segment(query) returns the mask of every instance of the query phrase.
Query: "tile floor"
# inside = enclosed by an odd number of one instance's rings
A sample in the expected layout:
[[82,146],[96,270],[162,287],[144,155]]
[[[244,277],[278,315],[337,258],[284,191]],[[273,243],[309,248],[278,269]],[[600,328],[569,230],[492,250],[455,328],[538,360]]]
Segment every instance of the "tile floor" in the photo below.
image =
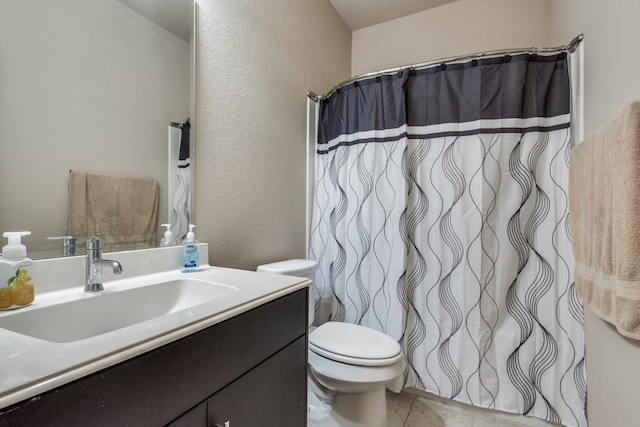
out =
[[[398,394],[387,391],[387,427],[394,427],[562,427],[562,426],[534,418],[494,411],[475,407],[419,392],[415,393],[404,391]],[[312,427],[309,423],[306,427]]]
[[[387,415],[388,427],[526,427],[530,423],[524,424],[494,416],[495,412],[478,409],[466,405],[437,398],[432,399],[405,392],[399,394],[387,392]],[[544,425],[551,426],[551,424],[542,422]],[[513,415],[504,414],[508,417],[513,417]]]

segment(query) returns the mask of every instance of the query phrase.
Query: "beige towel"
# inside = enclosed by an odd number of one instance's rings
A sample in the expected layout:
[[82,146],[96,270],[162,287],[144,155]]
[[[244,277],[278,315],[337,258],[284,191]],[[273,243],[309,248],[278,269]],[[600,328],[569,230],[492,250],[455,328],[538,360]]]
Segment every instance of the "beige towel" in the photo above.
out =
[[157,180],[92,174],[72,171],[69,176],[69,235],[80,238],[98,237],[103,239],[104,251],[133,249],[156,246],[157,240],[157,217],[159,190]]
[[588,138],[571,151],[569,188],[571,229],[576,266],[576,286],[583,303],[590,308],[600,317],[614,324],[622,335],[640,340],[640,100],[626,106]]

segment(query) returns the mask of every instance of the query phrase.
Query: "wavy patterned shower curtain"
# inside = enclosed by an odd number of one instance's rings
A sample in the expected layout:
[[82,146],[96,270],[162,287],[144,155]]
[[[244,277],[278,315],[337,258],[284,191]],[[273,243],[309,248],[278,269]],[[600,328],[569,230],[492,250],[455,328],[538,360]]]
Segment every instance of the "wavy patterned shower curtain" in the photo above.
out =
[[524,54],[456,63],[372,78],[345,86],[321,101],[310,255],[321,264],[315,278],[317,297],[317,319],[343,321],[365,325],[385,332],[401,343],[407,364],[402,385],[479,406],[530,415],[570,426],[586,426],[584,403],[586,394],[582,308],[575,291],[568,219],[568,157],[570,146],[570,88],[566,53],[545,56]]
[[[174,237],[178,244],[182,242],[189,230],[189,225],[192,221],[191,204],[191,136],[191,128],[190,121],[187,119],[183,124],[177,125],[174,123],[170,125],[169,135],[170,141],[170,152],[169,181],[170,195],[169,220]],[[172,141],[172,132],[175,132],[174,137],[176,141]]]

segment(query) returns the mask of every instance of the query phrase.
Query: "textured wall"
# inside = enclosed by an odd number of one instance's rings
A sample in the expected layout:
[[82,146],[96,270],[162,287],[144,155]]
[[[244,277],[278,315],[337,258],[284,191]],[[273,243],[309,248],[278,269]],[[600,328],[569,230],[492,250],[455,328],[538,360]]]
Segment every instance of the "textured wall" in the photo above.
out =
[[222,266],[251,269],[262,263],[288,258],[305,256],[305,191],[306,91],[322,93],[350,75],[351,34],[328,0],[277,0],[256,2],[252,0],[198,1],[196,72],[195,162],[196,166],[195,193],[196,236],[201,241],[209,243],[210,264]]
[[369,72],[448,57],[489,50],[549,45],[550,35],[549,8],[550,0],[459,0],[452,3],[409,16],[359,30],[353,33],[352,73],[358,75]]

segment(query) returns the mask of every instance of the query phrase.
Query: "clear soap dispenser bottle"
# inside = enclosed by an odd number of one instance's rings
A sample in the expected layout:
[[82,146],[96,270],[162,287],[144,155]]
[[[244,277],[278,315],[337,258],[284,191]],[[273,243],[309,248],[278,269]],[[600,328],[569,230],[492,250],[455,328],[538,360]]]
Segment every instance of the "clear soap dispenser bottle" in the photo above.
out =
[[26,247],[21,242],[21,237],[31,235],[29,231],[21,232],[4,232],[2,236],[8,239],[8,244],[2,248],[2,258],[0,258],[0,310],[20,308],[30,304],[34,299],[34,286],[29,271],[33,263],[31,259],[27,257]]
[[181,270],[183,272],[194,272],[198,271],[200,254],[199,253],[198,242],[195,238],[194,234],[193,229],[195,225],[189,223],[189,231],[186,236],[185,240],[182,243]]
[[171,230],[171,224],[162,224],[160,225],[166,227],[166,232],[165,230],[164,236],[161,240],[160,245],[162,247],[175,246],[176,244],[173,234]]

